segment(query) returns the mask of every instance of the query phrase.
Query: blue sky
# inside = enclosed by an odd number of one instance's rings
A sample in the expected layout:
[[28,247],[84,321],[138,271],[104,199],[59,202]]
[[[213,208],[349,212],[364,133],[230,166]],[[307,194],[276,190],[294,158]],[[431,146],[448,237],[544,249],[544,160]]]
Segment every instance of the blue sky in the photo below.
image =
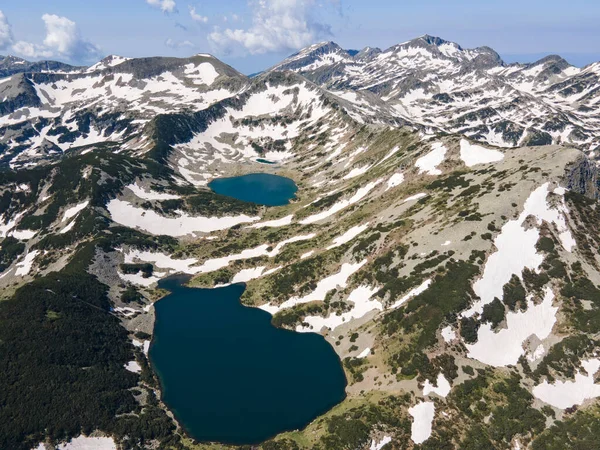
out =
[[98,2],[75,0],[28,0],[24,2],[0,2],[0,54],[15,54],[31,59],[51,58],[85,65],[109,54],[137,57],[162,55],[185,56],[201,52],[210,52],[244,73],[256,72],[268,67],[303,46],[324,40],[333,40],[345,48],[359,49],[366,46],[387,47],[424,34],[435,35],[458,43],[465,48],[487,45],[495,49],[509,62],[518,61],[527,62],[552,53],[560,54],[575,65],[583,65],[600,59],[600,3],[596,0],[571,0],[567,2],[555,0],[505,0],[501,2],[489,0],[420,0],[202,0],[105,0]]

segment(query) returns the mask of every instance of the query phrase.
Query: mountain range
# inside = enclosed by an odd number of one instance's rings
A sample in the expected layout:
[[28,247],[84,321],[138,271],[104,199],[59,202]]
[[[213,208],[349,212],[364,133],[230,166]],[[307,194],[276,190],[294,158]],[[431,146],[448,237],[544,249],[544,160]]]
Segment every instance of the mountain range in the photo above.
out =
[[[428,35],[389,48],[348,51],[331,42],[311,45],[260,74],[248,77],[212,56],[133,58],[110,56],[90,67],[74,67],[55,62],[32,63],[11,56],[0,59],[0,423],[0,449],[197,449],[328,450],[351,449],[547,449],[594,448],[600,431],[600,385],[595,382],[600,363],[600,251],[599,182],[596,153],[600,144],[600,62],[580,69],[553,55],[531,64],[507,64],[489,47],[469,49]],[[154,332],[155,302],[166,295],[157,283],[173,274],[186,274],[189,286],[206,288],[246,282],[242,303],[271,313],[273,326],[324,336],[338,355],[347,378],[346,399],[299,430],[286,430],[263,443],[243,446],[194,441],[162,397],[159,377],[148,356]],[[208,186],[212,180],[260,172],[289,177],[299,190],[287,205],[269,207],[217,194]]]

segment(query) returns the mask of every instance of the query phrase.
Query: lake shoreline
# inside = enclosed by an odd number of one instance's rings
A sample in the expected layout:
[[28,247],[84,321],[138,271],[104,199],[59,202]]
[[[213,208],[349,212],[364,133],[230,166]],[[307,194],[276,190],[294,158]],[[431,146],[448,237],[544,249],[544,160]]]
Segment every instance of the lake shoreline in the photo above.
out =
[[[177,274],[162,280],[159,286],[162,290],[166,290],[170,292],[154,304],[155,308],[155,327],[149,354],[150,364],[160,383],[161,391],[161,400],[173,414],[181,427],[189,437],[204,443],[217,442],[226,445],[254,445],[274,437],[282,433],[302,429],[309,425],[312,421],[326,413],[345,400],[347,396],[346,389],[348,381],[344,372],[341,361],[331,344],[318,334],[303,334],[292,331],[274,327],[271,322],[272,316],[266,312],[256,308],[243,305],[240,301],[240,297],[245,289],[245,284],[241,283],[223,288],[204,289],[190,288],[185,285],[192,277],[182,274]],[[338,371],[338,380],[331,383],[334,391],[337,389],[336,395],[332,395],[331,386],[327,387],[327,391],[312,397],[319,397],[320,405],[314,406],[310,411],[306,411],[301,422],[297,420],[291,425],[285,427],[273,425],[273,419],[276,423],[280,417],[295,413],[293,410],[284,415],[280,409],[262,424],[263,428],[262,432],[255,438],[248,436],[248,438],[243,438],[239,436],[239,427],[233,426],[231,427],[234,434],[229,440],[224,434],[222,438],[214,439],[208,436],[201,436],[197,431],[197,424],[191,423],[194,420],[189,418],[189,408],[180,406],[177,392],[178,386],[173,389],[169,385],[174,375],[170,368],[172,364],[181,364],[181,361],[177,362],[171,362],[165,370],[162,357],[156,357],[161,351],[160,347],[166,343],[163,341],[164,321],[160,311],[164,312],[165,306],[170,310],[173,306],[172,302],[163,303],[168,299],[173,300],[177,300],[170,297],[182,292],[188,294],[214,294],[219,295],[225,293],[230,293],[230,290],[236,296],[234,309],[247,314],[237,326],[249,320],[252,322],[251,315],[255,320],[258,314],[259,319],[253,321],[261,323],[267,327],[267,332],[279,335],[274,346],[283,341],[288,341],[293,343],[288,348],[284,348],[285,343],[281,345],[283,355],[298,350],[298,341],[302,340],[306,340],[306,346],[315,352],[319,352],[319,345],[323,349],[328,349],[328,353],[324,359],[323,363],[316,365],[316,369],[312,375],[314,382],[307,384],[308,390],[319,389],[319,385],[318,381],[326,377],[322,370]],[[260,377],[248,386],[253,390],[257,390],[261,388],[261,382],[270,375],[271,372],[265,371],[262,377]],[[275,373],[279,373],[276,366],[272,361],[266,360],[264,363]],[[231,302],[232,298],[214,298],[211,300],[218,303],[227,302]],[[290,401],[287,406],[290,410],[298,408],[297,401]],[[293,374],[288,374],[284,381],[293,384]],[[306,408],[302,397],[307,396],[306,392],[303,396],[299,396],[300,408]],[[189,321],[187,325],[178,323],[178,334],[181,338],[181,329],[189,325]],[[267,390],[273,389],[271,385],[267,386],[262,385],[263,393],[268,396]],[[257,416],[255,415],[265,411],[254,411],[246,410],[249,416]],[[238,357],[231,355],[231,361],[237,361],[244,356],[239,354]],[[284,385],[283,392],[295,392],[294,388],[291,390]],[[253,352],[252,348],[241,349],[243,353]],[[330,397],[330,401],[324,401],[321,399],[329,393]],[[263,331],[259,329],[252,329],[253,334],[259,334]],[[204,300],[194,298],[191,302],[197,304]],[[309,370],[305,367],[295,367],[294,371],[303,370]],[[209,364],[212,373],[214,367],[219,367],[219,364]],[[264,367],[253,367],[252,374],[257,370],[264,369]],[[182,365],[189,367],[193,362],[189,360]],[[202,360],[206,360],[206,354],[208,350],[204,350]],[[272,336],[263,342],[273,342]],[[227,319],[234,321],[238,319],[227,316]],[[306,358],[306,355],[299,354],[298,358]],[[326,361],[327,358],[334,356],[333,360]],[[203,405],[207,400],[203,398],[203,402],[197,402]],[[301,379],[299,378],[295,381],[300,384]],[[181,386],[182,381],[179,381],[176,385]],[[254,424],[251,428],[261,425],[259,424]],[[227,339],[227,336],[222,336],[221,339]],[[277,403],[278,407],[282,407],[281,403]],[[224,326],[216,325],[221,328],[226,325],[226,321]],[[186,396],[193,395],[188,392]],[[210,411],[211,416],[215,411]],[[185,356],[189,359],[189,353]],[[336,368],[332,368],[332,362]],[[252,417],[250,417],[246,420],[252,420]],[[226,334],[232,332],[230,329]],[[264,428],[271,428],[270,431]],[[281,385],[277,387],[281,390]],[[263,403],[265,399],[260,399]],[[240,342],[244,343],[244,339]],[[314,376],[318,373],[318,377]],[[265,408],[257,408],[260,410]],[[275,385],[277,380],[274,380]]]

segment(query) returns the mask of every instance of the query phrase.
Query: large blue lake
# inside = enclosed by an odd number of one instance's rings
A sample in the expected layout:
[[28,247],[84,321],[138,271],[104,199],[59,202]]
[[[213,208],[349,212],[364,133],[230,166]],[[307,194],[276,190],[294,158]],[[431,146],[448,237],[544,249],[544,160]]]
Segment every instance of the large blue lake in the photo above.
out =
[[311,333],[301,334],[276,328],[271,325],[271,315],[259,309],[244,307],[239,300],[246,286],[240,284],[218,289],[193,289],[181,285],[184,277],[164,279],[159,286],[170,291],[169,295],[155,304],[156,318],[153,341],[150,350],[151,362],[161,382],[163,399],[189,434],[198,441],[237,444],[256,444],[281,432],[302,428],[345,398],[346,379],[339,358],[330,345],[320,335]]
[[298,189],[294,181],[288,178],[270,174],[262,173],[255,173],[241,176],[216,179],[209,183],[208,187],[216,193],[235,198],[240,200],[268,206],[280,206],[288,204],[290,200],[294,198]]

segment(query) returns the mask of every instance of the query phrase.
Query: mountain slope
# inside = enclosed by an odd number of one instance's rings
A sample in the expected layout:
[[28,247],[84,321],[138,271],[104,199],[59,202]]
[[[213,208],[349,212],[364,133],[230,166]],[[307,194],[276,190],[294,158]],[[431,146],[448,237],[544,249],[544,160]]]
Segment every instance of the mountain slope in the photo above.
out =
[[247,78],[209,55],[199,55],[189,58],[150,58],[131,60],[118,60],[116,66],[104,62],[93,71],[73,74],[40,73],[20,74],[4,80],[0,84],[0,93],[3,97],[0,110],[3,115],[0,121],[0,145],[3,149],[1,162],[15,167],[43,160],[71,149],[97,143],[126,142],[139,136],[145,124],[157,115],[169,112],[202,110],[213,103],[233,95],[243,89],[247,82]]
[[565,142],[591,151],[600,144],[598,137],[599,119],[596,108],[598,84],[597,71],[594,64],[583,69],[575,68],[559,57],[547,57],[535,63],[506,65],[492,49],[485,47],[467,50],[454,43],[430,36],[424,36],[382,51],[370,49],[353,57],[331,42],[307,48],[276,66],[271,70],[292,70],[333,91],[374,92],[390,107],[394,115],[413,122],[425,130],[460,133],[481,141],[500,146],[535,145]]

